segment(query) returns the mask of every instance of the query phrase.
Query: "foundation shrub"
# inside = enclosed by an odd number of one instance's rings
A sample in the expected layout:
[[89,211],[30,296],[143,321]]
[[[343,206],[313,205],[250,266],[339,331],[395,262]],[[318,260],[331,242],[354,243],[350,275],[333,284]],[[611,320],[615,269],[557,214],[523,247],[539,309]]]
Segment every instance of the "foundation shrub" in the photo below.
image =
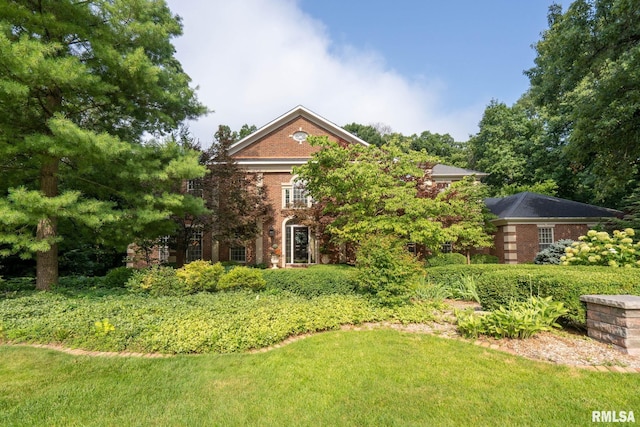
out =
[[86,276],[73,275],[69,276],[63,276],[59,277],[57,286],[60,287],[70,289],[82,289],[99,288],[105,286],[105,277],[93,276]]
[[225,273],[225,269],[220,262],[213,264],[210,261],[198,260],[185,265],[176,271],[176,276],[184,282],[186,292],[191,293],[206,291],[212,292],[216,290],[220,278]]
[[177,277],[176,272],[173,268],[164,266],[153,266],[150,268],[137,270],[127,282],[126,287],[133,292],[140,293],[147,293],[154,296],[178,296],[185,295],[189,293],[185,285],[184,281]]
[[427,259],[426,263],[427,267],[434,267],[448,265],[467,264],[467,259],[463,254],[457,253],[442,253]]
[[477,293],[484,310],[495,310],[502,306],[507,306],[512,301],[525,301],[531,296],[552,297],[554,301],[562,302],[568,311],[560,319],[574,326],[584,327],[586,323],[585,307],[579,299],[580,295],[597,294],[623,294],[640,295],[640,271],[636,269],[613,269],[608,267],[584,266],[521,265],[472,265],[468,266],[446,266],[429,269],[427,278],[434,282],[443,283],[451,286],[465,275],[474,277]]
[[353,267],[345,266],[328,265],[326,266],[314,266],[304,269],[272,269],[263,271],[263,276],[266,281],[266,290],[279,290],[286,291],[309,298],[317,297],[321,295],[340,294],[346,295],[354,293],[356,286],[356,275],[357,271]]
[[103,282],[103,286],[110,289],[115,288],[124,288],[129,280],[135,272],[136,270],[132,268],[122,267],[118,267],[109,271],[105,276]]
[[486,254],[474,254],[470,256],[471,264],[497,264],[499,263],[499,259],[497,256]]
[[556,265],[560,265],[562,262],[561,258],[565,255],[565,249],[570,246],[575,241],[568,239],[564,239],[556,242],[551,245],[547,248],[537,253],[534,259],[534,264],[546,265],[547,264]]
[[262,270],[242,266],[231,269],[221,277],[218,282],[218,290],[225,290],[248,289],[250,290],[257,291],[264,289],[266,285],[266,281],[263,277]]

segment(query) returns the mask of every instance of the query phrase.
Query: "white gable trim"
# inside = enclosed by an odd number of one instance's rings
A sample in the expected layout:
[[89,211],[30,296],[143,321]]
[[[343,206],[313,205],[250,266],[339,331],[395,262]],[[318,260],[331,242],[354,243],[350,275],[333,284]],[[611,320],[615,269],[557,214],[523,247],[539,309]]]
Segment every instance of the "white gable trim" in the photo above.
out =
[[230,146],[228,151],[229,155],[233,155],[269,134],[275,130],[298,117],[305,118],[319,127],[325,129],[330,132],[349,142],[368,146],[369,144],[344,129],[304,107],[300,105],[265,125],[253,133]]

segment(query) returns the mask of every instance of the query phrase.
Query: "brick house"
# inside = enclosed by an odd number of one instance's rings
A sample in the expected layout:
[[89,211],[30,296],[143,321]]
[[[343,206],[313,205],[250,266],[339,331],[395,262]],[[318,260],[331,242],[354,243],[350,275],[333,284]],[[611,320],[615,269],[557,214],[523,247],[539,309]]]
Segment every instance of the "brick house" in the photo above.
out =
[[[215,241],[206,233],[199,233],[189,246],[185,258],[186,263],[198,258],[215,261],[232,261],[244,264],[273,264],[272,254],[277,253],[277,266],[283,268],[330,262],[345,262],[350,256],[348,248],[342,247],[328,259],[321,252],[320,238],[295,215],[295,208],[310,206],[310,200],[292,172],[293,167],[305,164],[317,149],[307,142],[307,136],[326,136],[331,140],[342,143],[368,145],[367,143],[335,124],[302,106],[297,106],[231,146],[228,152],[240,167],[257,177],[258,185],[263,186],[272,209],[273,218],[264,218],[258,225],[259,234],[243,246],[234,246]],[[563,238],[575,240],[604,219],[619,215],[618,211],[532,193],[521,193],[509,197],[485,199],[486,206],[498,217],[493,221],[497,228],[494,246],[488,252],[498,257],[501,263],[513,263],[532,262],[538,251]],[[467,176],[474,176],[481,179],[488,174],[480,172],[439,164],[433,167],[431,179],[436,188],[445,188]],[[175,256],[166,244],[155,248],[151,258],[163,262],[175,262]],[[133,248],[129,248],[131,260],[135,256]],[[139,265],[132,261],[129,266]]]
[[[261,224],[261,231],[254,241],[248,243],[246,247],[231,248],[221,244],[215,244],[212,253],[212,260],[245,262],[249,264],[260,263],[270,264],[274,245],[277,245],[279,258],[277,265],[281,267],[301,266],[323,262],[342,262],[346,260],[346,248],[341,248],[340,253],[329,261],[320,252],[319,240],[308,226],[301,223],[291,211],[297,206],[307,206],[310,202],[302,186],[297,182],[292,172],[292,167],[304,164],[318,148],[310,145],[306,140],[307,136],[326,136],[331,140],[343,143],[368,145],[367,143],[335,124],[302,106],[298,106],[272,121],[230,147],[229,153],[241,167],[252,173],[257,174],[259,181],[264,186],[273,210],[273,220]],[[469,175],[486,175],[481,173],[444,165],[435,165],[432,171],[432,180],[437,187],[444,187]]]
[[491,253],[499,258],[500,263],[515,264],[533,261],[537,253],[559,240],[566,239],[577,240],[580,236],[585,235],[590,228],[611,218],[619,216],[621,212],[615,210],[529,192],[524,192],[502,198],[489,198],[484,200],[487,206],[497,217],[493,222],[497,229]]

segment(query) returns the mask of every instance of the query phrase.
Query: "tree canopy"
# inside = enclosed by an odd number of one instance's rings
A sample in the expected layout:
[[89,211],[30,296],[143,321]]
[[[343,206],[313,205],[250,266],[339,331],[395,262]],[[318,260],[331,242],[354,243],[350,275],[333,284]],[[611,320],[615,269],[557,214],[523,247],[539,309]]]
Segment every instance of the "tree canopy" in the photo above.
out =
[[547,118],[547,132],[566,147],[566,154],[576,172],[584,172],[593,177],[590,182],[596,190],[595,200],[617,206],[623,196],[629,194],[640,181],[639,163],[640,159],[640,3],[635,0],[575,0],[564,14],[558,4],[551,7],[548,15],[549,27],[535,46],[537,53],[534,67],[527,71],[531,83],[530,94],[535,103],[542,108]]
[[477,185],[466,182],[441,193],[432,185],[430,169],[439,161],[423,152],[416,152],[395,144],[387,144],[380,148],[372,145],[367,147],[355,144],[341,145],[323,137],[309,137],[308,142],[323,149],[313,155],[310,161],[294,170],[314,200],[323,206],[324,214],[334,219],[325,229],[339,242],[358,242],[373,234],[387,235],[409,243],[418,243],[437,251],[444,242],[465,242],[464,246],[490,246],[490,239],[484,231],[484,203],[479,193],[463,188]]
[[[0,171],[3,177],[0,187],[0,241],[2,253],[37,254],[37,288],[46,289],[57,281],[58,244],[61,239],[59,222],[92,229],[97,239],[122,241],[150,231],[149,225],[167,220],[171,211],[180,207],[185,197],[176,194],[175,184],[183,179],[202,175],[205,171],[198,163],[198,154],[175,143],[143,143],[143,138],[171,131],[183,120],[194,118],[206,112],[189,86],[190,80],[175,58],[171,39],[181,33],[181,21],[170,12],[164,1],[149,0],[47,1],[34,2],[0,0],[0,7],[0,132]],[[64,227],[72,234],[74,227]]]

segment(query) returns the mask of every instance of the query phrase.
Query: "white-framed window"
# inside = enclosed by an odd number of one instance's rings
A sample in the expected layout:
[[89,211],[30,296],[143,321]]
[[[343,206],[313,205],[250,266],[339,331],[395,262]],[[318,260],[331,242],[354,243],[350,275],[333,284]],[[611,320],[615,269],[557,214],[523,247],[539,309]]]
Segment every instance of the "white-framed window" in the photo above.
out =
[[202,197],[203,193],[202,186],[202,180],[200,179],[196,179],[192,180],[188,180],[187,183],[187,193],[195,197]]
[[230,253],[229,257],[230,261],[238,262],[241,263],[245,263],[246,261],[246,247],[244,246],[233,246],[229,249]]
[[161,263],[167,263],[169,260],[170,253],[169,244],[169,236],[163,236],[162,238],[161,236],[158,246],[158,261]]
[[201,230],[192,230],[190,239],[187,246],[186,255],[186,263],[202,259],[203,233]]
[[542,226],[544,227],[538,227],[538,239],[539,251],[546,249],[554,243],[554,228],[552,227]]
[[296,181],[294,178],[291,185],[283,186],[283,208],[293,209],[310,207],[312,201],[310,197],[303,181]]

